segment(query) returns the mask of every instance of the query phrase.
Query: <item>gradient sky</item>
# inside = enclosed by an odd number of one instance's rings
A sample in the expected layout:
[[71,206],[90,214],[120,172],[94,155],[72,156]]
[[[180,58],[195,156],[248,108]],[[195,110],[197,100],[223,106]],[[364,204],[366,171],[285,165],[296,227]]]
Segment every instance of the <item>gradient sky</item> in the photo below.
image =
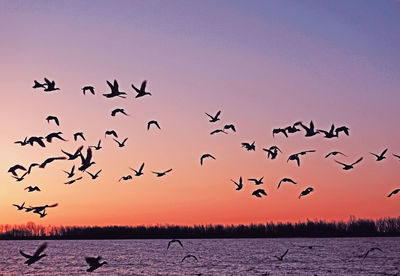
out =
[[[400,98],[400,3],[396,1],[0,1],[0,76],[2,134],[0,138],[0,224],[21,224],[31,221],[42,224],[61,225],[221,224],[258,223],[269,221],[294,221],[310,219],[346,220],[352,215],[363,218],[375,218],[400,215],[400,197],[385,198],[390,191],[400,187],[398,176],[400,164],[391,154],[400,154],[399,104]],[[39,162],[50,156],[61,156],[60,148],[71,152],[81,145],[94,145],[101,137],[104,149],[93,153],[96,164],[89,171],[104,170],[95,182],[84,175],[84,180],[65,186],[66,176],[61,170],[69,170],[74,162],[51,163],[44,170],[36,169],[22,182],[17,182],[6,172],[11,165]],[[321,137],[305,138],[299,133],[288,138],[272,136],[272,128],[286,126],[298,120],[308,123],[312,119],[318,128],[328,129],[332,123],[350,126],[351,136],[328,141]],[[60,129],[69,142],[56,141],[44,149],[37,146],[20,147],[12,142],[28,136],[44,136]],[[251,195],[254,185],[246,181],[243,190],[237,192],[230,179],[263,177],[268,196],[259,200]],[[49,215],[42,219],[31,213],[19,212],[11,204],[24,202],[32,206],[59,202],[59,207],[48,210]],[[332,150],[340,150],[350,156],[336,158],[349,163],[364,155],[364,160],[354,170],[345,172],[333,160],[322,157]],[[122,90],[129,94],[128,99],[107,99],[100,95],[109,91],[106,80],[118,79]],[[45,77],[55,80],[61,91],[47,94],[32,88],[34,78],[41,81]],[[305,149],[317,149],[316,153],[305,156],[301,167],[286,162],[288,155]],[[135,99],[131,84],[139,85],[144,79],[148,79],[148,89],[154,96]],[[129,167],[139,167],[144,161],[145,175],[126,182],[118,182],[119,177],[130,173]],[[121,149],[110,138],[104,139],[106,129],[115,129],[122,138],[129,137],[126,147]],[[236,134],[209,136],[210,131],[232,122],[239,129]],[[277,144],[284,152],[276,160],[268,160],[261,148]],[[388,159],[378,164],[368,152],[379,152],[389,147]],[[213,113],[222,110],[221,123],[211,124],[204,112]],[[293,177],[299,184],[284,186],[276,190],[277,182],[284,177]],[[110,111],[118,107],[124,107],[131,117],[110,117]],[[152,119],[159,120],[162,130],[146,131],[146,122]],[[88,143],[73,142],[72,133],[83,130]],[[83,96],[80,89],[85,85],[95,85],[96,95]],[[199,159],[203,153],[212,153],[217,159],[200,166]],[[246,152],[239,143],[256,141],[256,152]],[[297,195],[309,185],[315,188],[312,194],[298,201]],[[61,127],[46,123],[47,115],[59,116]],[[174,170],[163,178],[155,178],[151,170],[162,171],[170,168]],[[22,189],[29,185],[39,185],[43,191],[39,193],[28,193]]]

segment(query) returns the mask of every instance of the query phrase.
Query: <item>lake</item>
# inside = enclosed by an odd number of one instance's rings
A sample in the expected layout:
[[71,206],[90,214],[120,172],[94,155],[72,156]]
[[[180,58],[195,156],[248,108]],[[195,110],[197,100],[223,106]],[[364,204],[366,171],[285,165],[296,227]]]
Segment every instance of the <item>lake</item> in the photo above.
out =
[[[0,275],[79,275],[86,274],[87,265],[83,257],[100,255],[108,263],[91,274],[98,275],[400,275],[400,238],[281,238],[275,239],[190,239],[182,240],[183,248],[175,243],[167,250],[168,240],[49,240],[47,249],[43,252],[48,255],[30,266],[24,264],[25,258],[19,253],[20,249],[31,255],[43,241],[22,241],[18,240],[0,241]],[[379,247],[384,252],[372,251],[365,260],[360,257],[371,247]],[[198,262],[191,258],[181,262],[182,258],[189,253],[197,256]],[[288,248],[289,251],[282,261],[277,260],[273,255],[282,255]],[[308,246],[313,246],[311,250]]]

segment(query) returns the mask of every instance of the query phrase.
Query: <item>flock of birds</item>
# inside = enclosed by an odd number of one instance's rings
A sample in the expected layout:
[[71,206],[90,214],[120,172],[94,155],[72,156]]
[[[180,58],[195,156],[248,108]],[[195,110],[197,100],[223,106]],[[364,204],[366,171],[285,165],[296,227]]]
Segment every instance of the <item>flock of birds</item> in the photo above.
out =
[[[76,169],[81,173],[87,173],[93,181],[100,176],[102,169],[95,171],[89,171],[96,162],[93,159],[93,152],[102,149],[102,141],[100,138],[96,145],[87,146],[85,152],[83,144],[71,153],[61,150],[63,156],[50,157],[41,162],[32,163],[27,166],[19,164],[10,167],[8,171],[17,182],[23,181],[36,167],[44,169],[52,162],[80,160],[79,165],[74,164],[69,170],[62,170],[66,175],[66,185],[70,185],[83,179],[82,175],[76,177]],[[349,136],[349,128],[345,126],[336,127],[332,124],[330,130],[317,129],[312,121],[307,125],[300,121],[292,125],[272,130],[272,136],[281,135],[287,138],[292,134],[303,131],[305,137],[312,137],[323,133],[325,139],[336,139],[343,134]],[[45,148],[47,143],[51,143],[55,140],[67,142],[61,131],[49,133],[45,136],[32,136],[13,142],[21,146],[36,145]],[[20,205],[12,204],[19,210],[23,210],[37,214],[42,218],[47,215],[46,209],[58,206],[57,203],[38,206],[25,206],[25,202]],[[102,95],[107,98],[125,98],[129,95],[125,92],[120,90],[118,83],[115,79],[113,83],[106,81],[111,91]],[[33,89],[43,89],[43,92],[48,93],[60,90],[54,81],[44,78],[44,83],[34,81]],[[313,148],[288,155],[287,162],[295,162],[299,168],[305,156],[316,152]],[[121,176],[118,181],[127,181],[135,177],[143,176],[145,163],[143,162],[138,169],[128,167],[133,173]],[[112,137],[113,141],[121,148],[125,146],[129,137],[120,138],[115,130],[107,130],[104,135]],[[22,255],[27,258],[28,265],[37,261],[46,255],[40,255],[48,244],[44,244],[32,255],[27,255],[21,251]],[[209,135],[226,134],[237,131],[236,126],[232,124],[226,124],[222,127],[211,131]],[[274,145],[268,148],[261,149],[267,153],[267,158],[273,160],[283,153],[279,146]],[[135,98],[153,95],[148,91],[146,91],[147,81],[143,81],[140,88],[131,85],[136,94]],[[88,270],[93,271],[107,262],[100,263],[101,257],[85,259],[90,266]],[[343,170],[352,170],[354,166],[362,161],[363,156],[351,163],[333,160],[341,165]],[[248,151],[256,151],[255,141],[241,143],[242,148]],[[265,190],[257,187],[252,193],[253,197],[261,198],[268,195]],[[212,125],[220,120],[221,110],[214,115],[205,113]],[[385,160],[388,148],[379,153],[370,153],[375,157],[377,162]],[[200,166],[205,165],[207,159],[216,160],[212,153],[205,153],[200,158]],[[118,115],[131,116],[122,108],[116,108],[110,113],[113,117]],[[87,141],[83,132],[75,132],[73,136],[74,141]],[[292,179],[284,176],[277,185],[278,190],[283,183],[298,184]],[[307,187],[299,193],[299,199],[315,191],[313,187]],[[84,96],[89,91],[92,95],[96,95],[94,86],[85,86],[81,89]],[[147,131],[153,126],[161,131],[160,123],[154,119],[147,123]],[[171,168],[163,171],[151,171],[157,177],[164,177],[173,170]],[[334,156],[348,157],[343,152],[333,151],[325,155],[325,159]],[[242,189],[244,185],[242,176],[236,181],[232,179],[237,191]],[[49,123],[54,122],[55,125],[60,126],[60,121],[58,117],[51,115],[45,119]],[[247,179],[256,186],[262,185],[264,177]],[[41,192],[40,186],[27,186],[24,190],[31,192]],[[400,189],[394,189],[387,197],[400,193]],[[283,255],[275,257],[282,261],[288,250]],[[198,258],[188,255],[182,261],[188,258]],[[394,157],[400,159],[400,155],[393,154]]]

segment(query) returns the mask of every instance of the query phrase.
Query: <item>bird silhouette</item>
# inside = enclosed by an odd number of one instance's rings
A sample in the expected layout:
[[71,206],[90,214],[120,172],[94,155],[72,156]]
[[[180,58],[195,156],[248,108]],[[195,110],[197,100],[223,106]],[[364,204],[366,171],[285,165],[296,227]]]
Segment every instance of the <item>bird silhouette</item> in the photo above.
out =
[[200,164],[203,165],[203,162],[205,158],[211,158],[215,160],[216,158],[210,154],[206,153],[208,154],[203,154],[200,159]]
[[225,130],[231,129],[232,130],[235,132],[236,132],[236,127],[232,124],[226,124],[224,127]]
[[92,272],[107,263],[108,262],[104,261],[100,263],[100,261],[102,258],[103,257],[99,256],[95,258],[93,257],[85,257],[85,260],[89,266],[89,268],[85,271],[89,272]]
[[110,87],[111,91],[109,94],[103,94],[106,98],[110,98],[117,97],[126,98],[126,92],[119,91],[119,85],[117,81],[115,79],[113,84],[108,81],[107,82],[108,86]]
[[34,213],[39,213],[46,209],[47,208],[52,208],[58,206],[58,203],[54,203],[56,204],[48,205],[36,206],[34,207],[30,206],[30,208],[26,208],[25,206],[26,212],[29,212],[33,210]]
[[399,159],[400,159],[400,155],[394,154],[393,155],[393,156]]
[[45,145],[43,141],[41,141],[45,138],[41,137],[31,136],[33,137],[31,137],[27,140],[30,145],[33,146],[35,142],[42,147],[45,147]]
[[42,210],[44,211],[41,213],[39,213],[40,217],[41,218],[45,217],[47,215],[46,210]]
[[263,184],[263,181],[264,177],[259,178],[261,179],[251,178],[247,180],[252,181],[253,181],[255,185],[259,185]]
[[218,111],[215,116],[213,116],[207,113],[204,113],[210,118],[209,122],[216,122],[220,120],[219,117],[221,113],[221,111]]
[[308,151],[304,151],[290,155],[287,161],[287,162],[292,161],[296,161],[298,166],[300,166],[300,160],[299,155],[304,155],[308,153],[315,152],[315,150],[306,150]]
[[222,129],[217,129],[215,130],[211,132],[210,131],[210,135],[213,135],[219,133],[229,134]]
[[243,147],[248,151],[255,151],[255,142],[254,140],[251,144],[246,142],[242,143],[241,142],[242,147]]
[[298,184],[296,182],[289,178],[284,178],[280,180],[278,184],[277,189],[279,189],[282,183],[286,183],[286,182],[294,184]]
[[102,170],[99,170],[97,173],[93,174],[87,171],[86,172],[90,175],[93,180],[97,178],[98,178],[99,175]]
[[19,175],[15,172],[18,170],[26,171],[26,168],[21,165],[17,164],[18,165],[15,165],[9,168],[8,172],[15,176],[17,176]]
[[121,142],[120,142],[117,140],[113,138],[114,141],[117,142],[119,147],[124,147],[125,146],[125,142],[129,139],[127,138],[126,138]]
[[47,142],[50,143],[52,142],[52,139],[59,139],[63,141],[68,141],[66,140],[62,137],[60,135],[64,133],[61,132],[54,132],[49,134],[45,137]]
[[117,133],[113,130],[110,130],[105,132],[105,137],[108,135],[113,135],[115,138],[119,138],[118,137]]
[[318,132],[323,133],[325,134],[324,138],[333,138],[338,137],[338,134],[333,131],[335,131],[335,127],[334,124],[332,124],[330,130],[328,131],[323,130],[319,129],[317,129]]
[[235,181],[231,179],[232,182],[237,186],[236,190],[241,190],[243,188],[243,184],[242,177],[240,177],[238,182]]
[[267,152],[267,158],[276,159],[276,158],[278,154],[278,152],[279,152],[283,153],[282,152],[277,146],[272,146],[269,148],[263,148],[263,150]]
[[95,162],[90,160],[92,160],[92,151],[90,147],[88,147],[87,150],[86,157],[85,157],[81,154],[80,153],[81,161],[81,166],[77,170],[84,171],[94,164],[95,164]]
[[97,146],[91,146],[89,147],[96,149],[94,150],[98,150],[102,149],[101,144],[101,138],[98,142]]
[[25,203],[24,201],[22,205],[12,204],[13,206],[17,207],[18,210],[23,210],[24,208]]
[[284,134],[285,137],[288,138],[288,134],[286,133],[286,129],[279,128],[275,128],[274,130],[273,128],[272,134],[274,138],[275,136],[275,135],[280,133]]
[[168,250],[172,243],[178,243],[183,249],[183,245],[181,241],[177,239],[173,239],[169,241],[167,246],[167,250]]
[[140,170],[136,170],[130,167],[130,169],[134,171],[135,172],[135,176],[138,176],[143,175],[143,171],[144,165],[146,163],[142,163],[139,169]]
[[376,157],[376,161],[383,161],[381,160],[386,159],[385,155],[388,149],[385,149],[380,155],[370,152],[370,154],[374,155]]
[[184,257],[181,261],[182,263],[185,259],[192,258],[197,261],[198,261],[198,258],[195,256],[191,254],[189,254],[185,256]]
[[132,176],[130,175],[126,175],[128,176],[123,176],[119,179],[119,183],[121,180],[125,180],[124,181],[132,179]]
[[342,132],[344,132],[348,137],[349,135],[349,128],[345,126],[341,126],[341,127],[335,129],[335,134],[336,132],[337,137],[339,137],[339,133]]
[[45,85],[48,86],[42,91],[49,92],[59,90],[61,89],[59,88],[55,88],[55,82],[54,80],[50,82],[47,78],[44,78],[44,79],[46,83]]
[[83,132],[77,132],[73,134],[74,140],[77,141],[78,137],[80,137],[85,141],[87,140],[85,138]]
[[28,266],[38,261],[42,258],[48,256],[45,254],[41,254],[46,248],[47,247],[47,243],[45,242],[39,247],[33,255],[29,255],[25,253],[21,250],[19,250],[20,254],[27,259],[25,262]]
[[152,171],[152,173],[156,174],[156,177],[161,177],[167,175],[165,174],[172,171],[172,169],[168,169],[168,170],[162,172],[158,172]]
[[258,189],[252,192],[253,197],[254,196],[260,198],[263,196],[261,195],[267,196],[267,194],[264,189]]
[[154,120],[152,120],[148,122],[147,125],[147,130],[149,130],[151,125],[155,125],[158,129],[161,129],[158,122]]
[[329,153],[324,157],[327,158],[332,155],[335,156],[339,154],[345,156],[346,157],[348,156],[344,154],[341,152],[337,151],[333,151]]
[[396,194],[400,192],[400,189],[396,189],[392,191],[387,197],[391,197],[391,196]]
[[132,83],[131,86],[136,92],[138,94],[134,97],[136,98],[139,98],[144,96],[147,95],[151,95],[149,96],[153,95],[149,92],[145,91],[147,83],[147,80],[144,80],[141,85],[140,89],[136,88]]
[[11,177],[15,178],[17,182],[19,182],[23,181],[25,177],[28,173],[26,171],[22,176],[18,177],[17,176],[13,176]]
[[64,172],[68,175],[67,178],[70,178],[74,176],[75,175],[74,171],[75,169],[75,165],[73,165],[73,166],[69,172],[68,171],[64,171],[63,169],[63,173]]
[[83,148],[83,146],[80,146],[75,152],[74,154],[71,154],[62,150],[61,151],[68,156],[68,160],[74,160],[81,156],[81,151]]
[[115,117],[117,113],[125,114],[123,115],[128,116],[129,116],[125,111],[125,110],[121,108],[117,108],[113,110],[112,109],[111,116]]
[[52,120],[56,123],[57,126],[59,126],[59,119],[55,116],[48,116],[46,119],[48,123]]
[[16,141],[13,143],[17,144],[21,144],[19,145],[24,146],[28,144],[30,142],[27,141],[27,137],[25,137],[23,141]]
[[84,86],[82,89],[83,94],[86,95],[86,91],[90,91],[94,96],[95,94],[94,87],[92,86]]
[[300,199],[300,198],[309,194],[315,190],[311,187],[309,187],[307,188],[303,191],[301,192],[298,198]]
[[27,187],[23,190],[28,190],[28,192],[41,191],[39,187],[37,186],[31,187],[33,186],[29,186]]
[[34,80],[34,86],[32,88],[36,89],[39,88],[47,88],[44,86],[46,85],[38,82],[39,81]]
[[342,165],[343,166],[343,170],[349,170],[354,168],[354,165],[362,161],[363,159],[363,157],[360,157],[358,160],[351,164],[347,164],[340,162],[336,160],[334,161],[337,163]]
[[56,160],[63,160],[68,159],[64,156],[60,157],[52,157],[48,158],[39,165],[39,168],[45,168],[46,165]]
[[383,252],[384,251],[377,247],[373,247],[369,249],[366,253],[361,256],[363,258],[363,262],[364,260],[369,254],[370,253],[376,250],[377,251]]
[[283,259],[286,255],[288,253],[289,249],[288,249],[282,254],[284,255],[278,256],[273,256],[280,261],[283,261]]
[[65,184],[70,185],[76,182],[77,181],[82,179],[84,177],[80,176],[82,177],[79,177],[75,179],[73,179],[64,183]]
[[313,121],[310,121],[310,126],[308,127],[306,126],[302,123],[300,123],[300,125],[306,132],[305,137],[311,137],[315,135],[319,134],[319,132],[315,130],[314,124]]
[[30,174],[32,169],[34,169],[32,168],[40,165],[37,163],[31,163],[29,167],[28,168],[27,172],[25,173]]
[[289,126],[285,128],[285,131],[290,134],[291,134],[301,131],[299,128],[296,127],[302,123],[300,121],[295,123],[291,126]]

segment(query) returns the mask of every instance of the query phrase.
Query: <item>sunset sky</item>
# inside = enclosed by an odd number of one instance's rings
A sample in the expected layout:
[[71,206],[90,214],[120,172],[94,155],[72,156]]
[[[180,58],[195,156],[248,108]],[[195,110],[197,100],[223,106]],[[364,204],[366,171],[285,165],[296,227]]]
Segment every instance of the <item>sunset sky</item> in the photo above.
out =
[[[391,154],[400,154],[400,1],[224,1],[0,1],[1,66],[0,75],[2,133],[0,137],[0,224],[23,224],[30,221],[40,224],[62,225],[239,224],[315,219],[346,220],[352,215],[362,218],[375,218],[400,215],[400,196],[386,197],[394,188],[399,188],[400,161]],[[7,171],[12,165],[40,162],[51,156],[63,156],[61,149],[72,153],[81,145],[94,145],[102,138],[103,149],[93,152],[95,164],[87,170],[93,173],[103,169],[98,179],[92,181],[87,173],[77,173],[85,178],[71,185],[65,185],[67,175],[61,170],[70,170],[73,164],[79,165],[79,160],[54,162],[42,169],[35,168],[22,182],[16,182]],[[292,135],[287,139],[281,135],[272,138],[272,128],[287,126],[300,120],[308,124],[312,119],[318,128],[329,129],[332,123],[349,126],[351,136],[325,140],[321,135],[306,139],[303,132]],[[61,131],[68,142],[56,141],[42,149],[39,145],[22,147],[12,142],[31,136],[44,136],[54,131]],[[47,210],[49,215],[42,219],[36,214],[19,211],[11,204],[33,205],[60,203],[58,207]],[[116,79],[129,97],[108,99],[101,95],[110,91],[105,81]],[[34,79],[42,82],[44,77],[54,80],[61,91],[48,93],[32,88]],[[136,99],[131,84],[138,86],[146,79],[152,96]],[[301,168],[286,160],[290,154],[309,149],[317,151],[303,157]],[[115,129],[121,139],[129,137],[124,148],[119,148],[110,137],[104,138],[104,131]],[[133,173],[128,167],[138,168],[145,161],[144,175],[118,183],[119,177]],[[268,160],[262,148],[278,145],[284,152],[275,160]],[[212,131],[233,122],[238,133],[208,135]],[[334,159],[350,164],[362,156],[364,160],[352,170],[344,171]],[[379,153],[389,148],[386,161],[377,162],[369,152]],[[204,112],[214,114],[222,110],[220,122],[210,123]],[[284,184],[277,190],[277,184],[282,177],[292,177],[298,185]],[[230,179],[237,180],[241,175],[245,179],[243,190],[237,191]],[[82,95],[81,87],[93,84],[97,95]],[[331,150],[340,150],[349,157],[323,158]],[[256,152],[247,152],[240,143],[256,141]],[[113,108],[124,108],[130,116],[109,116]],[[160,123],[161,129],[146,130],[147,121],[155,119]],[[269,196],[256,199],[251,193],[258,188],[264,188]],[[212,153],[217,160],[208,160],[200,167],[200,155]],[[83,131],[88,141],[73,141],[72,134]],[[171,168],[173,172],[157,179],[150,171],[163,171]],[[298,194],[307,187],[314,187],[314,192],[299,200]],[[246,179],[263,177],[265,184],[256,187]],[[29,193],[23,189],[29,185],[41,187],[42,191]],[[58,116],[61,126],[45,120],[48,115]]]

